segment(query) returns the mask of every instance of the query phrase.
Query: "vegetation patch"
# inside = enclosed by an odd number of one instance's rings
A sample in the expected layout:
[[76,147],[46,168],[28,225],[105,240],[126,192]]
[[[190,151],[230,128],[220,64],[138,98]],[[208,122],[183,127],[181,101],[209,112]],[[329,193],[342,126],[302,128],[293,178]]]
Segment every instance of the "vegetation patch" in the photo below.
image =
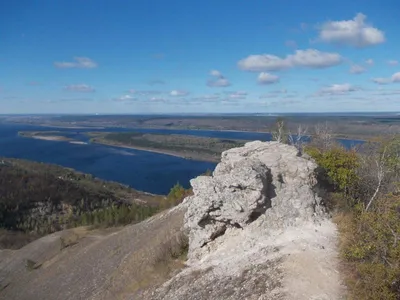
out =
[[349,289],[349,299],[366,300],[384,299],[395,300],[400,299],[400,163],[400,137],[395,135],[372,140],[358,149],[347,150],[323,139],[316,136],[315,141],[306,147],[306,152],[314,158],[320,167],[319,175],[326,184],[327,194],[325,198],[330,199],[329,207],[336,211],[334,221],[338,224],[340,243],[340,250],[343,268],[342,273]]
[[[166,198],[159,196],[142,193],[120,184],[97,179],[90,175],[77,172],[73,170],[53,165],[14,159],[2,159],[0,163],[0,214],[0,248],[6,248],[17,249],[39,237],[56,231],[83,225],[88,225],[96,227],[106,227],[123,225],[134,222],[139,222],[158,212],[160,208],[160,203]],[[142,202],[137,202],[138,198]]]

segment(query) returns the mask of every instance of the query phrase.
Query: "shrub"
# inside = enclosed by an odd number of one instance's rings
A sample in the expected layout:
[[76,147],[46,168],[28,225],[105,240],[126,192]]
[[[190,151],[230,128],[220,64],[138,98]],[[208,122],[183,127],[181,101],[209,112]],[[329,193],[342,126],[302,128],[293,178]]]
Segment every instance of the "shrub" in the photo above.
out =
[[168,195],[167,194],[166,205],[168,207],[172,207],[177,205],[183,201],[186,197],[191,195],[192,194],[192,190],[190,189],[186,189],[181,185],[178,183],[171,188],[171,189]]
[[324,173],[329,183],[333,184],[335,188],[347,194],[349,193],[351,189],[357,184],[358,178],[356,171],[359,165],[359,158],[357,154],[353,149],[349,151],[341,147],[336,147],[323,151],[315,147],[306,147],[306,153],[313,157]]
[[377,201],[373,211],[365,211],[361,205],[357,205],[349,222],[339,222],[339,229],[342,237],[341,250],[344,259],[350,268],[354,269],[354,276],[348,280],[351,295],[356,299],[400,299],[400,195],[387,195]]

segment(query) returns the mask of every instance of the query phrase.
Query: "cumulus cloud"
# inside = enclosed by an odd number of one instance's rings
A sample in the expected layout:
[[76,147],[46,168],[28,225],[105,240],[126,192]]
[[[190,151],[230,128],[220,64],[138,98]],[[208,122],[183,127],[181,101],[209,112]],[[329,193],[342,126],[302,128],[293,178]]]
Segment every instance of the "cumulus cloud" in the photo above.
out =
[[217,79],[209,80],[207,81],[207,85],[211,87],[226,87],[231,85],[228,79],[224,78],[219,78]]
[[277,56],[268,54],[262,54],[260,55],[251,55],[243,59],[238,62],[238,67],[243,70],[248,71],[258,72],[265,71],[277,71],[290,68],[291,66],[290,62],[286,59],[283,59]]
[[372,80],[374,83],[384,85],[382,84],[387,84],[391,83],[391,79],[389,78],[373,78]]
[[330,67],[340,64],[344,59],[339,54],[335,53],[323,52],[313,49],[307,49],[305,50],[296,50],[294,54],[288,55],[284,58],[269,54],[251,55],[243,59],[238,62],[238,67],[243,70],[255,72],[272,71],[278,71],[290,68],[299,67],[318,69]]
[[214,78],[207,81],[207,85],[211,87],[226,87],[231,85],[228,79],[225,78],[220,71],[216,70],[211,70],[210,73],[210,75],[214,77]]
[[353,86],[350,84],[346,83],[344,84],[334,84],[328,87],[322,89],[318,91],[317,95],[339,95],[346,94],[350,92],[356,91],[357,89]]
[[396,60],[390,60],[389,59],[388,64],[394,66],[398,65],[398,61]]
[[65,86],[64,90],[75,92],[93,92],[96,90],[93,87],[85,84],[77,84],[75,85],[71,85]]
[[396,72],[398,73],[393,74],[391,78],[393,82],[397,82],[396,83],[400,82],[400,72]]
[[352,74],[360,74],[365,72],[366,70],[365,68],[359,65],[352,65],[350,68],[349,72]]
[[60,68],[81,68],[86,69],[95,68],[99,65],[96,62],[89,58],[85,57],[74,57],[73,60],[75,61],[71,62],[56,62],[54,63],[55,67]]
[[185,96],[189,94],[189,92],[181,90],[172,90],[170,93],[171,96],[178,97]]
[[331,53],[321,52],[317,50],[313,49],[309,49],[305,50],[297,50],[294,55],[289,55],[287,58],[293,66],[300,67],[314,68],[316,69],[321,68],[325,68],[337,65],[342,62],[342,58],[339,54],[335,53]]
[[367,16],[359,12],[352,20],[332,21],[325,22],[320,28],[319,39],[324,42],[345,45],[359,48],[376,45],[385,42],[385,36],[384,32],[374,27],[366,22]]
[[394,73],[390,78],[373,78],[372,80],[373,82],[381,85],[385,84],[394,83],[400,83],[400,72],[396,72],[398,73]]
[[373,59],[368,59],[364,62],[368,65],[373,65],[374,63]]
[[271,84],[275,83],[279,81],[279,77],[275,75],[269,73],[263,72],[259,74],[258,79],[258,83],[261,84],[265,85],[267,84]]

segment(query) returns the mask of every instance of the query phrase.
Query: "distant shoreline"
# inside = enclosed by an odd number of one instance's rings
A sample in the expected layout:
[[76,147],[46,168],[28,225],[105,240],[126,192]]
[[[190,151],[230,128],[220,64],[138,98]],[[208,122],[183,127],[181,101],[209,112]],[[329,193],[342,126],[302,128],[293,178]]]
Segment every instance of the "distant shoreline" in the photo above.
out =
[[22,137],[29,138],[37,139],[41,140],[54,141],[65,141],[72,142],[73,140],[63,136],[39,136],[41,135],[33,136],[27,136],[21,135]]
[[[112,126],[93,126],[95,127],[87,126],[69,126],[55,125],[37,124],[21,123],[29,125],[53,128],[74,129],[107,129],[109,128],[118,129],[118,128],[131,130],[133,131],[136,129],[162,130],[174,131],[178,130],[187,131],[199,131],[222,132],[229,132],[246,133],[265,134],[272,135],[272,132],[262,131],[246,130],[224,129],[197,128],[193,128],[169,127],[158,126],[152,127],[142,127],[138,126],[134,127]],[[350,140],[366,142],[369,139],[374,137],[372,136],[363,137],[353,136],[346,136],[346,134],[341,133],[337,134],[333,134],[334,139]],[[340,136],[344,135],[345,137]]]
[[[52,125],[40,124],[37,126],[53,128],[70,129],[104,129],[107,127],[93,127],[87,126],[89,127],[81,126],[65,126],[59,125],[61,126],[56,125]],[[27,124],[30,125],[32,124]],[[36,126],[35,124],[34,126]]]
[[170,151],[166,150],[157,150],[157,149],[141,147],[124,145],[119,144],[115,144],[102,141],[91,141],[92,144],[98,144],[108,146],[130,149],[149,152],[166,155],[172,156],[189,160],[203,161],[205,162],[218,163],[220,159],[215,159],[213,160],[205,158],[201,155],[197,156],[193,155],[186,155],[182,154],[179,152]]

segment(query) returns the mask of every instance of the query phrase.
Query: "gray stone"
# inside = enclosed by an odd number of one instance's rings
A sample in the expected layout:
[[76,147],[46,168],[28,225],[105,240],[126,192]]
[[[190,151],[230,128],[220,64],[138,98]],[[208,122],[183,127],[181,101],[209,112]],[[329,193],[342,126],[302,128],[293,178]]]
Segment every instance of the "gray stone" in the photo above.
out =
[[200,176],[191,180],[194,194],[183,201],[187,207],[187,212],[185,216],[185,226],[189,233],[189,258],[200,258],[203,254],[202,248],[224,234],[227,229],[241,230],[258,218],[262,216],[261,222],[263,227],[274,229],[280,229],[301,224],[308,221],[316,221],[324,212],[319,199],[315,192],[316,180],[314,176],[314,170],[317,166],[311,159],[298,156],[296,147],[274,142],[266,142],[256,141],[247,143],[243,147],[231,149],[222,153],[221,161],[216,167],[212,176]]

